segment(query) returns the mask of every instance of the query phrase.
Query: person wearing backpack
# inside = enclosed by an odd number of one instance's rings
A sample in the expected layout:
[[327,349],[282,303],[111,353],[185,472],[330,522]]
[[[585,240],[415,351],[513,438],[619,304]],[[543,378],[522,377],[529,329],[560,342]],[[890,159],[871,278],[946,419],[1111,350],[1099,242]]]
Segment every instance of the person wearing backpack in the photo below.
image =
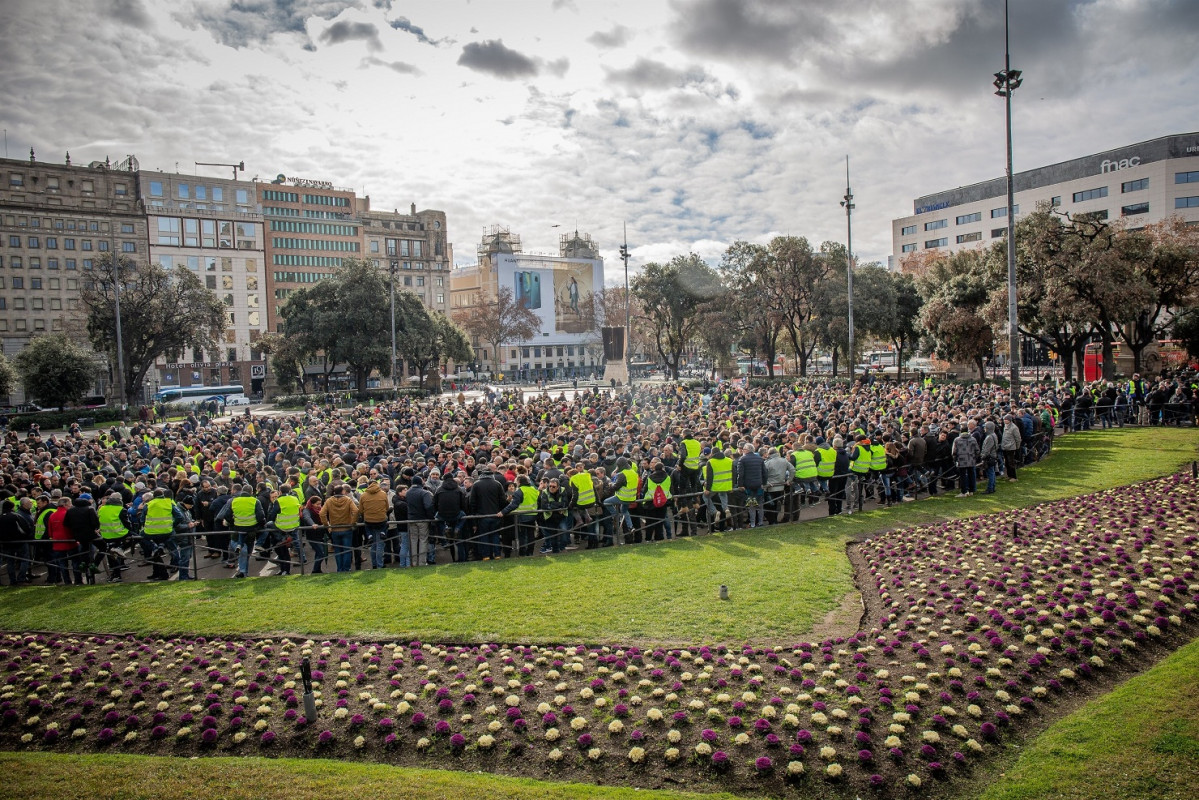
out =
[[673,498],[673,480],[660,459],[655,458],[651,463],[649,472],[643,477],[639,491],[641,502],[639,506],[639,514],[643,520],[645,541],[662,541],[664,537],[664,523]]

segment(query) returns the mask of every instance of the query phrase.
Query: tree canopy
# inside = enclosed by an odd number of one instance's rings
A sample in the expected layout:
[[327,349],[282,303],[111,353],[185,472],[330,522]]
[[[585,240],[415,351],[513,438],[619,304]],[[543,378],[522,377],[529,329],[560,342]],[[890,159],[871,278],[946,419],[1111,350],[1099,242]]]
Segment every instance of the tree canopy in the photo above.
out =
[[76,344],[63,334],[52,334],[33,338],[16,356],[15,360],[26,394],[42,406],[59,407],[75,402],[93,388],[97,369],[94,353]]

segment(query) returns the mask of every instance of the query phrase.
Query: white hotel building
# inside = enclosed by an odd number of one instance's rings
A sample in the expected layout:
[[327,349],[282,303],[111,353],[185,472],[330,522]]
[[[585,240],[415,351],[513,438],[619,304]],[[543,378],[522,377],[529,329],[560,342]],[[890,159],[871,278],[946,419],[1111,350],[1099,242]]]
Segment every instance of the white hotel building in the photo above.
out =
[[[1129,227],[1136,228],[1177,215],[1191,224],[1199,224],[1199,132],[1167,136],[1019,173],[1014,175],[1014,200],[1017,216],[1035,211],[1038,202],[1049,202],[1062,211],[1077,214],[1092,214],[1101,219],[1125,218]],[[893,243],[892,268],[897,268],[905,256],[928,249],[947,253],[984,245],[1006,234],[1006,179],[1003,177],[915,198],[913,215],[893,220]]]

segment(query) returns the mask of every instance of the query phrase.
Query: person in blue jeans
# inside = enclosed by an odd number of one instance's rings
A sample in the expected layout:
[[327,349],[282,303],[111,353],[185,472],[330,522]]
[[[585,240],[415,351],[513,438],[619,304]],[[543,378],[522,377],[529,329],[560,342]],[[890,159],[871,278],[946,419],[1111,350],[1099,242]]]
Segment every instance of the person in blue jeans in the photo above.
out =
[[335,489],[335,494],[324,503],[321,510],[321,520],[329,529],[337,572],[350,572],[353,566],[352,537],[353,528],[359,516],[359,508],[350,495],[348,484],[342,484]]
[[981,448],[981,459],[984,467],[987,484],[985,493],[990,494],[996,491],[997,468],[1001,457],[995,423],[988,420],[984,425],[985,434]]

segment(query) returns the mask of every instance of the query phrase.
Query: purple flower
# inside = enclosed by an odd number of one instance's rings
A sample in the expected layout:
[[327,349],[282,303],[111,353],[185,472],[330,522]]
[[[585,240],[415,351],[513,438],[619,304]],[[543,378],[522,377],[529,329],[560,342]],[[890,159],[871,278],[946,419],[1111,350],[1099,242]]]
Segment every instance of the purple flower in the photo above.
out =
[[201,741],[205,744],[212,744],[216,742],[219,736],[218,731],[214,728],[205,728],[201,734]]
[[781,742],[780,738],[774,733],[770,733],[766,735],[765,740],[766,746],[771,747],[777,747]]
[[802,729],[797,732],[796,737],[797,742],[802,744],[811,742],[813,738],[812,733],[806,729]]
[[98,738],[100,742],[110,742],[116,735],[114,729],[105,727],[99,733]]
[[52,744],[56,742],[60,735],[58,729],[47,729],[43,735],[43,740],[48,744]]
[[769,733],[772,729],[772,726],[769,720],[765,718],[759,718],[754,722],[754,727],[757,732],[761,734]]
[[635,742],[640,742],[644,740],[644,733],[640,730],[635,728],[630,734],[630,739]]
[[984,722],[980,727],[980,734],[986,739],[994,739],[997,735],[997,728],[992,722]]
[[859,761],[864,763],[873,761],[873,754],[870,750],[866,749],[858,750],[857,756]]
[[718,737],[717,733],[713,730],[709,729],[704,729],[701,733],[701,738],[706,742],[711,743],[716,741]]
[[460,733],[454,733],[449,740],[451,747],[455,749],[462,749],[466,744],[466,738]]
[[729,759],[728,755],[723,751],[718,750],[713,753],[711,757],[711,762],[714,767],[718,769],[721,769],[727,766]]
[[788,750],[791,755],[797,757],[803,755],[805,751],[804,745],[797,744],[793,744],[789,746]]
[[159,739],[166,736],[168,732],[166,726],[158,725],[153,727],[150,733],[151,738]]
[[769,757],[763,756],[756,759],[755,764],[756,770],[761,773],[770,772],[774,766],[772,761]]
[[350,720],[350,725],[353,727],[360,727],[365,723],[366,719],[364,715],[360,714],[354,714]]
[[414,712],[410,719],[411,728],[420,729],[424,727],[426,722],[426,717],[424,713],[420,712]]
[[593,742],[593,737],[589,734],[585,733],[578,736],[577,742],[580,748],[589,748]]
[[318,744],[327,744],[333,741],[334,735],[331,731],[327,730],[323,730],[318,736]]
[[728,718],[727,723],[729,727],[734,729],[742,727],[742,719],[737,716],[732,716]]
[[382,730],[392,730],[394,727],[394,720],[390,718],[383,718],[377,723],[379,728]]
[[395,746],[398,741],[398,736],[394,733],[390,733],[385,736],[384,741],[384,746],[390,747]]
[[262,745],[269,745],[276,741],[277,735],[272,731],[268,730],[263,733],[261,737],[261,741]]
[[450,733],[450,728],[449,723],[444,720],[438,720],[434,727],[435,734],[440,735],[445,735]]

